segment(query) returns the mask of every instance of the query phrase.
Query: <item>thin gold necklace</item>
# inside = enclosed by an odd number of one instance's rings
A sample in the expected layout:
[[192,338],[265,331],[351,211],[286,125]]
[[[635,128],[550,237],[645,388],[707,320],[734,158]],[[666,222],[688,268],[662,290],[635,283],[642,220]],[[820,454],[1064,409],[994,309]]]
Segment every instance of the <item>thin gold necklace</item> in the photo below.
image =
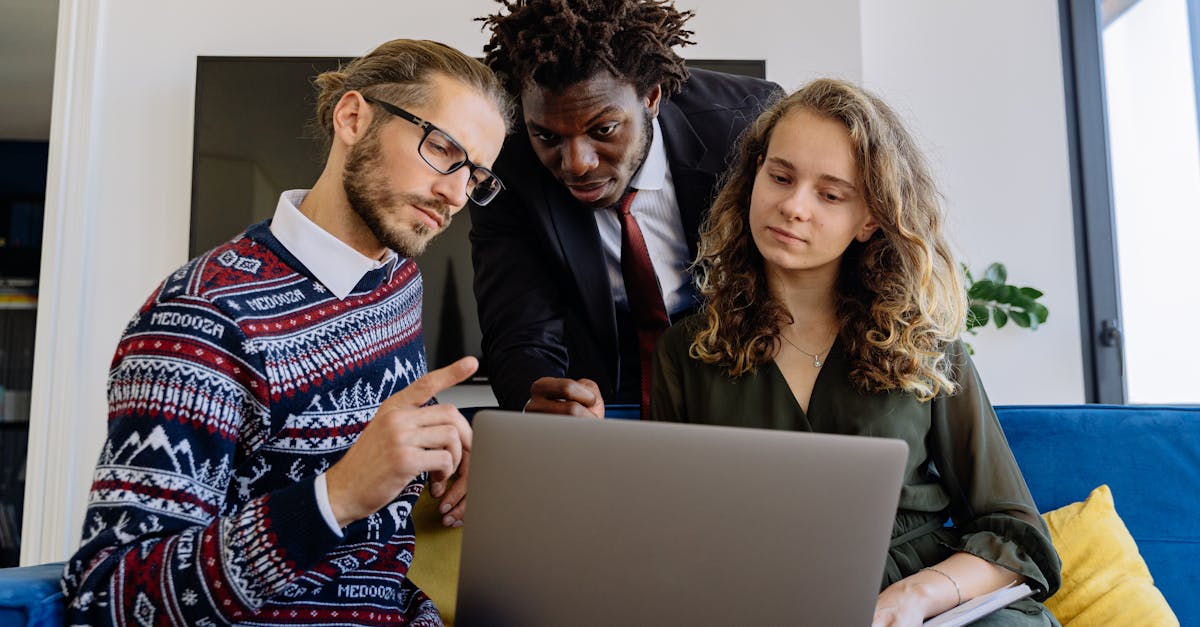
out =
[[[805,350],[794,343],[781,331],[779,335],[783,340],[797,350],[804,354],[813,358],[813,368],[820,368],[824,362],[821,358],[821,353],[813,353]],[[823,352],[828,356],[828,352],[832,347],[832,343],[830,347]]]

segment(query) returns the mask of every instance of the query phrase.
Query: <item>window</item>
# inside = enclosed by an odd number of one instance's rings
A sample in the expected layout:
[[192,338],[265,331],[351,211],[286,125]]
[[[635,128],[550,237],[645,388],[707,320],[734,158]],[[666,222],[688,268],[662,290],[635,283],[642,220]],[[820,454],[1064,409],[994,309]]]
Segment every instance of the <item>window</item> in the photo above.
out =
[[1200,138],[1197,103],[1199,0],[1063,0],[1062,7],[1065,63],[1073,129],[1074,182],[1080,238],[1081,299],[1086,357],[1090,367],[1088,401],[1096,402],[1173,403],[1200,401],[1194,389],[1194,355],[1200,351],[1200,340],[1182,323],[1200,309],[1200,294],[1190,287],[1196,267],[1200,267],[1200,248],[1193,239],[1200,230]]

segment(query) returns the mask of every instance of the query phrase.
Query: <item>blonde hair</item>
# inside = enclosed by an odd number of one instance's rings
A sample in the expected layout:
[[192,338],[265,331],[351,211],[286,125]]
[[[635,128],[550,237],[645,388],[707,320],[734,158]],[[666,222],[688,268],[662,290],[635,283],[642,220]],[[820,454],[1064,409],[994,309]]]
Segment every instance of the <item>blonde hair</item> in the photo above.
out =
[[958,337],[965,323],[966,301],[958,268],[942,233],[939,196],[925,160],[896,114],[879,97],[845,81],[819,79],[777,102],[761,115],[742,138],[736,159],[701,230],[701,240],[694,268],[703,301],[704,320],[689,352],[693,359],[726,367],[730,376],[738,377],[771,359],[779,351],[779,330],[793,319],[768,288],[763,262],[749,231],[748,210],[759,159],[765,157],[773,129],[786,114],[803,109],[839,121],[847,127],[854,149],[867,208],[879,227],[866,243],[853,241],[841,259],[835,302],[842,325],[838,337],[851,362],[850,380],[864,393],[901,389],[923,400],[957,392],[946,353],[947,345]]
[[495,104],[505,123],[506,131],[511,127],[514,105],[493,72],[479,61],[445,44],[428,40],[397,39],[382,44],[369,53],[335,70],[322,73],[313,80],[317,93],[316,116],[312,125],[327,146],[331,138],[333,110],[345,93],[353,90],[388,101],[401,107],[426,105],[433,96],[431,77],[435,74],[442,74],[475,89]]

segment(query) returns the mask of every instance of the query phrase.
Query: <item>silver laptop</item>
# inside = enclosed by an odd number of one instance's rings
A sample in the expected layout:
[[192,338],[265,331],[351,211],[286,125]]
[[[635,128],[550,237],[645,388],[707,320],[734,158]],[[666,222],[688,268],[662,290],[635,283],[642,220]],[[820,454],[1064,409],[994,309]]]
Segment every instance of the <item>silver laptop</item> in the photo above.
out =
[[865,625],[870,624],[898,501],[908,445],[898,440],[737,428],[615,420],[596,420],[483,410],[475,416],[468,520],[464,528],[456,623],[461,626],[542,627],[636,625]]

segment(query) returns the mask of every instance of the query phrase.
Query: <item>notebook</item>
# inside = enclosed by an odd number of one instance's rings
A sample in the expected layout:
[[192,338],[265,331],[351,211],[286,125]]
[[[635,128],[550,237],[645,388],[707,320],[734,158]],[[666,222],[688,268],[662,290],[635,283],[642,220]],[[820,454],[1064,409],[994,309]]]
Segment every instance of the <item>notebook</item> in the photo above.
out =
[[475,417],[468,519],[464,528],[456,624],[535,627],[622,625],[863,625],[870,624],[896,510],[908,446],[900,440],[695,425],[587,419],[481,410]]

